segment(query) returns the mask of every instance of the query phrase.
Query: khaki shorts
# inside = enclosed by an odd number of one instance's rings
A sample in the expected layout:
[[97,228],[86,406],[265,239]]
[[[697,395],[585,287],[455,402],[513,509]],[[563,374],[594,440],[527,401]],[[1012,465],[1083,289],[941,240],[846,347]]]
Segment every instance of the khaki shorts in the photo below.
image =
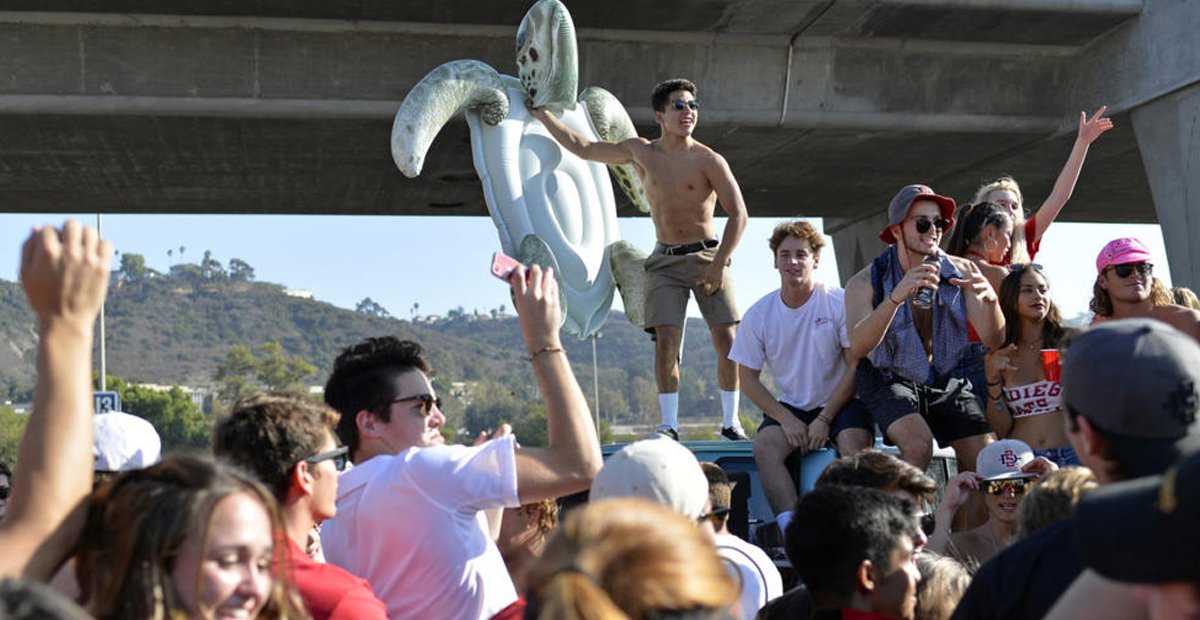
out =
[[709,326],[737,323],[740,319],[734,297],[734,291],[728,268],[724,269],[723,286],[721,290],[711,295],[706,294],[696,283],[714,259],[717,249],[713,248],[683,255],[650,254],[643,263],[647,276],[647,287],[645,297],[645,331],[653,333],[653,327],[667,325],[683,326],[689,294],[694,294],[703,317]]

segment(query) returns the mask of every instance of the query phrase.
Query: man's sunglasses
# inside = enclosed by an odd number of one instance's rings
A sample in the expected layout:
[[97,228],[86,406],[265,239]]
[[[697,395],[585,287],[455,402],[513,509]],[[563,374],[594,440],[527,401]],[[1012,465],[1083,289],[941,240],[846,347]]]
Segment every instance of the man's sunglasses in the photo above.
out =
[[670,103],[673,108],[678,111],[682,111],[685,107],[695,111],[699,109],[700,103],[696,100],[683,100],[677,99],[670,102]]
[[1142,276],[1148,276],[1152,274],[1153,265],[1147,262],[1142,262],[1138,263],[1130,263],[1114,265],[1109,268],[1120,278],[1129,278],[1135,271]]
[[936,227],[939,232],[944,231],[949,225],[949,221],[943,218],[932,219],[924,218],[917,218],[914,222],[916,230],[919,234],[926,234],[932,227]]
[[348,461],[348,457],[349,447],[343,446],[331,451],[320,453],[305,459],[303,461],[311,466],[315,466],[319,463],[326,460],[333,460],[334,467],[339,472],[344,471]]
[[722,508],[714,508],[708,513],[700,515],[697,519],[697,523],[702,523],[705,521],[709,521],[715,529],[719,529],[722,518],[726,515],[730,513],[731,509],[727,507]]
[[1018,496],[1023,495],[1026,491],[1029,484],[1029,479],[1010,479],[1006,480],[994,480],[982,482],[980,489],[988,495],[999,496],[1005,495],[1009,491]]
[[11,487],[7,486],[0,486],[0,500],[6,500],[10,497],[11,493]]
[[428,417],[432,412],[432,407],[442,408],[442,399],[439,397],[434,397],[429,394],[420,394],[412,396],[396,398],[380,406],[384,407],[399,403],[418,401],[422,404],[419,413],[422,417]]

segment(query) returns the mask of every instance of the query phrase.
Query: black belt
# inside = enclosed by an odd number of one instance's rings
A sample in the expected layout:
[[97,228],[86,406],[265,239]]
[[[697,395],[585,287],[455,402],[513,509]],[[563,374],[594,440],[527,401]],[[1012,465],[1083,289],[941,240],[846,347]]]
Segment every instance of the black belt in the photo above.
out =
[[705,240],[687,244],[669,245],[656,241],[655,252],[668,255],[685,255],[713,248],[719,245],[719,240],[715,238],[705,239]]

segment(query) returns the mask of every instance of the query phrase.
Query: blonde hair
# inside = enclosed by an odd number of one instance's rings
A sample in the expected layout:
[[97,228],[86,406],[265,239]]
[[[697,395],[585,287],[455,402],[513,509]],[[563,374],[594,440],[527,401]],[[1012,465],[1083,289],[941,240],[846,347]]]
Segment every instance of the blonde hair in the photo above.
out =
[[1172,294],[1175,304],[1196,310],[1200,310],[1200,299],[1190,288],[1182,286],[1178,286],[1171,289]]
[[916,562],[921,575],[921,580],[917,587],[915,615],[915,620],[949,620],[972,580],[971,570],[959,560],[927,551],[917,555]]
[[1099,485],[1093,472],[1085,467],[1065,467],[1044,476],[1019,503],[1017,535],[1021,538],[1037,530],[1048,526],[1069,516],[1083,496]]
[[1012,177],[1006,175],[980,186],[977,190],[971,204],[977,204],[981,202],[989,202],[988,197],[993,191],[1002,190],[1008,190],[1016,195],[1018,204],[1013,220],[1013,228],[1009,253],[1005,261],[1010,264],[1020,264],[1029,263],[1031,258],[1028,253],[1024,231],[1024,227],[1027,220],[1024,208],[1024,200],[1018,184]]
[[539,619],[568,620],[641,620],[656,612],[670,610],[712,610],[714,618],[723,617],[739,596],[712,543],[693,522],[664,506],[639,498],[613,498],[592,502],[569,513],[537,562],[531,567],[526,579],[530,606],[537,609]]

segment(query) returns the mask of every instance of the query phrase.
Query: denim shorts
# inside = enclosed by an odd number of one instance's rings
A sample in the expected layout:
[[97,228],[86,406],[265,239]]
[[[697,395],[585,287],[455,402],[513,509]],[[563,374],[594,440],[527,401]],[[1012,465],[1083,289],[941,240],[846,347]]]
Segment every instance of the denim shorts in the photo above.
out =
[[1045,457],[1055,463],[1060,467],[1077,466],[1082,466],[1081,462],[1073,448],[1069,446],[1039,450],[1037,449],[1033,450],[1034,455]]

